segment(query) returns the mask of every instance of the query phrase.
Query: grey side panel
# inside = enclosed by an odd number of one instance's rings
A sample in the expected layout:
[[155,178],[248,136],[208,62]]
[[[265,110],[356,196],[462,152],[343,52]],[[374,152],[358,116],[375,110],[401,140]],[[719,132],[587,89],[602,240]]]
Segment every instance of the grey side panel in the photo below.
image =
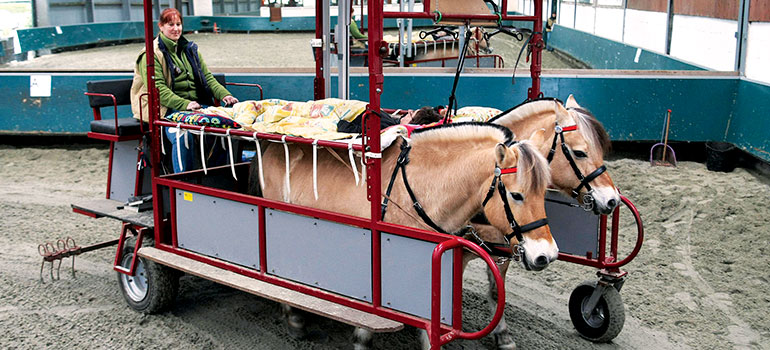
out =
[[591,252],[593,257],[598,257],[598,241],[600,217],[579,207],[573,207],[565,204],[554,202],[555,201],[577,204],[577,200],[566,197],[555,191],[549,190],[546,195],[545,209],[552,235],[558,245],[560,252],[580,256],[586,256],[587,252]]
[[257,206],[196,193],[179,190],[175,190],[177,237],[179,247],[188,250],[217,258],[240,265],[255,269],[259,269],[259,219]]
[[269,209],[266,209],[267,272],[278,276],[361,300],[370,301],[372,296],[371,275],[371,232],[364,229],[296,214]]
[[[431,262],[432,252],[438,244],[386,233],[381,233],[382,263],[382,300],[383,306],[428,319],[431,317]],[[452,291],[452,267],[453,257],[451,252],[446,252],[442,257],[441,286],[441,319],[443,323],[451,324]]]
[[115,142],[113,147],[113,152],[112,169],[110,187],[110,194],[109,199],[125,202],[130,197],[135,195],[136,172],[138,152],[136,149],[139,143],[138,139],[129,141]]

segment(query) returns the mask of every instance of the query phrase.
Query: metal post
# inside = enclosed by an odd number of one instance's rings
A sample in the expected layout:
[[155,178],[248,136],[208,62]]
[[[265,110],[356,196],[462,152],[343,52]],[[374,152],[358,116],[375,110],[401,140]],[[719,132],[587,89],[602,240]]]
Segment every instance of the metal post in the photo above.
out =
[[625,29],[627,10],[628,4],[628,0],[623,0],[623,16],[622,25],[621,42],[625,42],[624,38],[625,34]]
[[343,99],[349,99],[349,69],[350,39],[349,28],[351,19],[350,12],[350,0],[338,0],[338,22],[336,28],[337,49],[338,67],[338,98]]
[[330,0],[322,0],[322,16],[323,44],[322,57],[323,69],[324,87],[323,98],[327,98],[331,87],[330,64],[330,25]]
[[534,17],[536,18],[533,23],[533,28],[532,39],[529,45],[532,49],[530,70],[532,82],[532,87],[528,89],[528,99],[534,99],[539,97],[541,91],[540,88],[540,76],[541,70],[542,50],[544,47],[542,39],[543,25],[543,6],[542,2],[538,1],[534,3]]
[[747,45],[750,8],[750,0],[740,0],[740,8],[738,16],[738,28],[736,38],[736,50],[735,69],[741,76],[745,76],[746,64],[746,57]]
[[94,0],[85,0],[86,21],[88,23],[93,23],[94,21]]
[[671,49],[672,33],[673,29],[674,9],[674,0],[668,0],[667,19],[667,27],[665,47],[665,53],[670,56]]
[[131,21],[131,4],[130,0],[122,0],[121,3],[121,7],[122,17],[124,21]]
[[[412,53],[412,44],[411,46],[412,41],[413,21],[413,19],[409,18],[411,19],[407,19],[407,42],[409,43],[409,47],[408,51],[409,57],[415,57],[417,54],[417,52]],[[414,8],[414,0],[409,0],[408,6],[408,10],[409,12],[413,12]]]
[[573,28],[576,29],[577,8],[577,0],[573,0]]
[[[399,29],[399,53],[398,55],[399,67],[404,67],[404,60],[405,52],[404,48],[406,44],[404,23],[404,19],[400,18],[396,21],[398,21]],[[404,1],[399,0],[399,11],[404,13]],[[411,51],[411,44],[406,49],[407,56]]]

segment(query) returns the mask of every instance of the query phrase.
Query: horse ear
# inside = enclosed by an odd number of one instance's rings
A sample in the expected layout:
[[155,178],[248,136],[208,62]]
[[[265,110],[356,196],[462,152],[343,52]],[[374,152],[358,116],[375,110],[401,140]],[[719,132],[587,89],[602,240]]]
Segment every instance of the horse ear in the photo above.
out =
[[573,95],[571,94],[570,94],[566,102],[565,106],[568,108],[581,108],[581,107],[576,101]]
[[497,165],[501,167],[508,167],[508,164],[514,164],[516,160],[510,148],[501,143],[498,143],[495,149],[495,160]]
[[540,145],[544,144],[545,140],[545,129],[541,128],[536,130],[531,134],[529,139],[532,145]]

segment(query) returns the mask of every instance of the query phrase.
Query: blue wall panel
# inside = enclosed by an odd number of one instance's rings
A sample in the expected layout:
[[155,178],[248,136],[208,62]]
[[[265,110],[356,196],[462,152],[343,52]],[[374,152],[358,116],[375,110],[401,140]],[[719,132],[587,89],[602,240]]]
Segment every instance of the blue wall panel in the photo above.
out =
[[733,143],[745,150],[758,156],[770,162],[770,86],[764,84],[741,79],[738,83],[738,89],[734,114],[730,121],[729,130],[726,141]]
[[[672,109],[670,139],[684,141],[729,141],[766,160],[770,160],[770,141],[766,130],[770,130],[770,104],[770,86],[730,77],[622,76],[546,76],[541,80],[544,94],[565,100],[572,93],[581,105],[592,111],[608,130],[613,140],[659,140],[666,110]],[[34,98],[29,96],[30,73],[0,73],[0,85],[5,87],[5,103],[6,111],[0,119],[0,132],[85,133],[93,116],[83,93],[88,80],[125,78],[130,77],[131,73],[113,74],[52,74],[52,97]],[[382,105],[386,107],[415,109],[424,106],[446,105],[452,85],[453,74],[436,75],[392,74],[385,77]],[[510,75],[466,75],[461,78],[456,94],[459,106],[485,106],[506,109],[524,101],[530,82],[528,77],[517,78],[516,85],[511,85]],[[313,98],[313,74],[250,74],[226,74],[229,82],[252,82],[261,84],[265,91],[265,98],[278,98],[303,102]],[[358,74],[351,77],[351,99],[368,100],[368,77]],[[259,98],[256,89],[245,87],[230,87],[231,92],[242,100]],[[331,95],[336,96],[336,80],[332,79]],[[131,113],[125,105],[120,112],[123,117]],[[110,116],[111,110],[103,109],[104,116]]]

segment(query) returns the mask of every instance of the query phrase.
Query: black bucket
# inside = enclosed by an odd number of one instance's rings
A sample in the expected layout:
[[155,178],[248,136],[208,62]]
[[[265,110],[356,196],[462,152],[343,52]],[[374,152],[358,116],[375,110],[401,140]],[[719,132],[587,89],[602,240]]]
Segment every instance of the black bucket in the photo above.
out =
[[707,169],[711,171],[730,172],[736,168],[738,161],[738,153],[735,146],[733,144],[725,142],[706,142],[706,163]]

